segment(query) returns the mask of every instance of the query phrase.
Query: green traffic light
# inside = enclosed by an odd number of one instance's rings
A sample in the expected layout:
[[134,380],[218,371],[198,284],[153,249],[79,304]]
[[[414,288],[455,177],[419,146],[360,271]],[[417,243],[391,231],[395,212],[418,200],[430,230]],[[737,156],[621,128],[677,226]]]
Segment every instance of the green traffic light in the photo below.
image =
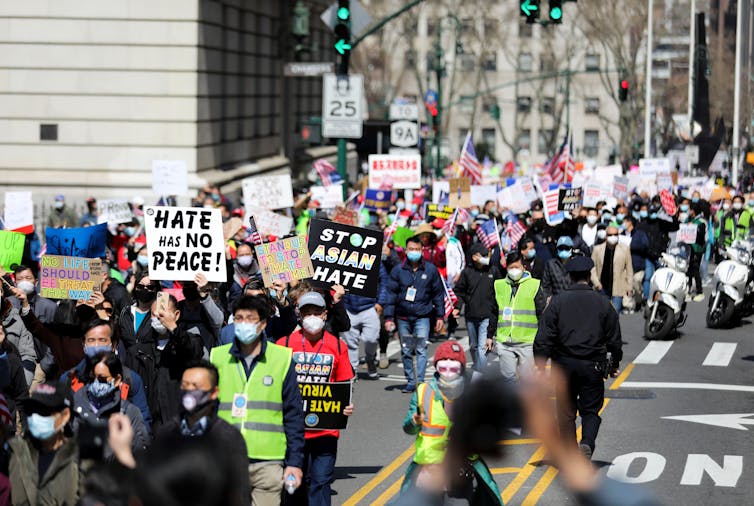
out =
[[346,7],[342,7],[338,9],[337,13],[337,17],[341,20],[348,20],[350,16],[350,10]]
[[550,18],[554,20],[560,20],[562,17],[562,9],[559,7],[553,7],[550,11]]

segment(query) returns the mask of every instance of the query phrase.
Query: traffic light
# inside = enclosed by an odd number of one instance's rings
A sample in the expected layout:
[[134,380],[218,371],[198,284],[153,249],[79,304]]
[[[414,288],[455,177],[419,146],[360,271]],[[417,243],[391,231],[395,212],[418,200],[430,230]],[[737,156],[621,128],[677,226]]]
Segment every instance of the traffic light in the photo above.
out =
[[540,0],[520,0],[519,4],[520,6],[520,15],[526,17],[526,24],[532,24],[536,23],[540,16],[539,12],[539,8]]
[[501,111],[499,105],[495,104],[493,104],[489,109],[490,116],[495,120],[499,120],[500,118]]
[[338,0],[338,7],[336,13],[336,23],[334,29],[335,37],[334,48],[340,57],[339,74],[347,74],[351,48],[351,35],[350,31],[351,19],[350,0]]
[[559,24],[562,23],[563,13],[563,0],[549,0],[549,18],[551,23]]
[[619,98],[620,102],[624,102],[628,100],[629,83],[627,79],[623,79],[620,81],[619,94]]

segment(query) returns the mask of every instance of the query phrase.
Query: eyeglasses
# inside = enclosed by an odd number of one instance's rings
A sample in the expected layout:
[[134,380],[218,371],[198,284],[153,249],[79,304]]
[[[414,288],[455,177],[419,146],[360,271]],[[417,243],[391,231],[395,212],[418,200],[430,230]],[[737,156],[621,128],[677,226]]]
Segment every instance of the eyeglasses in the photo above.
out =
[[459,366],[447,366],[439,365],[436,370],[440,373],[451,373],[460,374],[461,372],[461,367]]
[[558,248],[557,246],[557,251],[571,251],[572,249],[571,247],[565,246],[559,246]]

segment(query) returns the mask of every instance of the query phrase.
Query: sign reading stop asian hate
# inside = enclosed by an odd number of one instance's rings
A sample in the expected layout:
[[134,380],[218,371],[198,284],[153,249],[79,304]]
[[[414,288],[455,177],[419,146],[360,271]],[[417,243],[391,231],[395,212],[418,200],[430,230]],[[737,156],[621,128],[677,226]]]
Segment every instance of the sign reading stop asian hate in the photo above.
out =
[[88,300],[94,291],[100,291],[102,280],[102,263],[100,259],[93,259],[77,257],[50,255],[46,255],[41,258],[40,265],[40,292],[41,296],[52,299]]

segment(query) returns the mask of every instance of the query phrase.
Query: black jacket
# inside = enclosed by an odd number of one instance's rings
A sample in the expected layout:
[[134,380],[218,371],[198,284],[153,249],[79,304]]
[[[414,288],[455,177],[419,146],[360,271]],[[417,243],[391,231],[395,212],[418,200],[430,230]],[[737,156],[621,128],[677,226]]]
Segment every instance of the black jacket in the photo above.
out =
[[482,319],[489,318],[491,323],[497,322],[497,316],[495,300],[494,281],[503,278],[502,272],[495,266],[491,266],[481,269],[474,263],[463,269],[458,280],[453,289],[455,293],[465,306],[464,314],[466,318]]
[[595,291],[588,284],[580,283],[573,285],[553,298],[543,314],[533,346],[534,355],[545,359],[550,358],[556,359],[561,356],[587,360],[604,361],[607,352],[611,352],[616,369],[622,357],[622,342],[618,315],[608,298]]

